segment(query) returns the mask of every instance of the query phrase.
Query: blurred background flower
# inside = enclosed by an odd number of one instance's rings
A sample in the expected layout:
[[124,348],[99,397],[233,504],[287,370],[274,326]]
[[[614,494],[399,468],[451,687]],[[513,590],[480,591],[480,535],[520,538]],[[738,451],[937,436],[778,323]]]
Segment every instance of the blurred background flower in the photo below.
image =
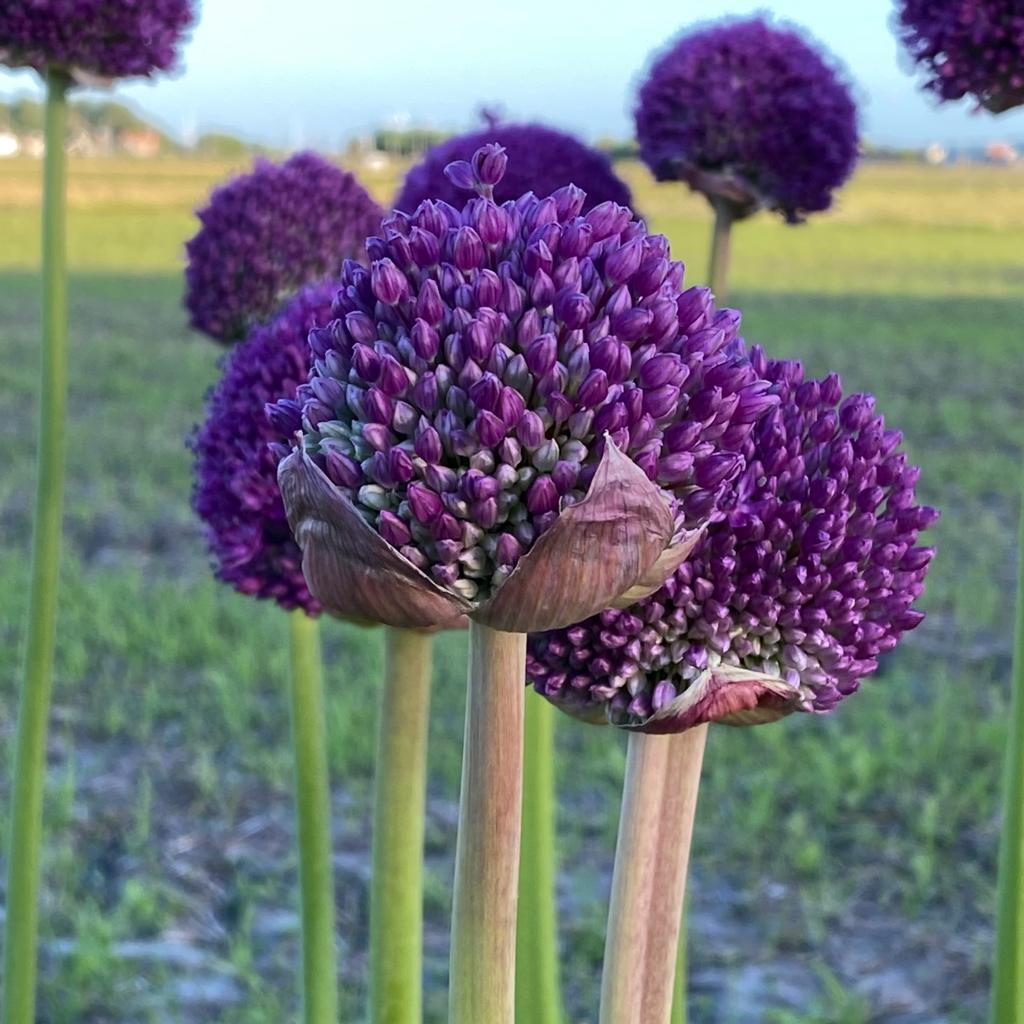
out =
[[509,161],[508,170],[495,190],[494,199],[500,203],[532,191],[540,198],[545,198],[569,183],[585,191],[584,212],[605,201],[630,206],[632,199],[629,188],[615,173],[607,156],[572,135],[538,123],[506,124],[489,117],[486,129],[455,136],[430,149],[410,168],[394,201],[395,209],[411,212],[425,199],[440,200],[457,205],[464,203],[464,193],[445,176],[445,167],[453,161],[468,161],[481,146],[494,141],[505,148]]
[[266,406],[281,399],[293,399],[299,387],[305,385],[311,364],[307,336],[311,328],[329,322],[337,284],[326,281],[303,288],[273,319],[257,328],[226,355],[222,377],[207,397],[208,417],[191,441],[195,457],[194,508],[204,524],[207,543],[217,576],[245,595],[271,599],[288,610],[300,608],[310,615],[320,614],[320,605],[310,594],[301,570],[301,554],[289,529],[277,483],[277,464],[292,442],[287,432],[276,428],[275,405],[269,417]]
[[694,190],[729,201],[737,217],[764,207],[778,211],[791,222],[831,206],[833,191],[847,179],[856,162],[858,143],[856,109],[848,87],[834,64],[792,27],[776,27],[761,17],[748,20],[731,20],[687,30],[655,58],[640,88],[634,115],[641,156],[659,180],[686,180]]
[[196,14],[196,0],[147,0],[143,2],[126,2],[122,0],[6,0],[0,12],[0,62],[15,66],[27,65],[41,70],[51,66],[67,71],[73,76],[85,75],[89,81],[151,75],[155,72],[172,70],[177,64],[180,46]]
[[970,95],[983,107],[994,113],[1001,113],[1024,102],[1024,7],[1016,0],[899,0],[897,5],[898,31],[907,51],[925,75],[925,87],[941,100],[958,100]]
[[259,158],[253,170],[214,189],[208,204],[197,213],[202,227],[187,244],[188,259],[185,302],[193,327],[226,344],[237,340],[254,324],[272,315],[297,288],[340,271],[341,261],[349,257],[365,259],[365,239],[379,229],[381,210],[354,176],[313,153],[303,151],[279,165]]

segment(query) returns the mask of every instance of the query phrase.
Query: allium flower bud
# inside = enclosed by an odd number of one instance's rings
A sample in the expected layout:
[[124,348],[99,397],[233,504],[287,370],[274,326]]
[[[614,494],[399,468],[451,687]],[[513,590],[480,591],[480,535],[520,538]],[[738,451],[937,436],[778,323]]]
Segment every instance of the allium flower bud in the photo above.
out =
[[472,161],[472,166],[476,179],[483,185],[492,187],[500,182],[505,175],[508,163],[508,155],[504,148],[495,142],[483,146],[475,152]]
[[[215,189],[207,206],[198,213],[201,229],[187,244],[186,303],[193,327],[222,342],[230,343],[244,336],[251,326],[271,316],[299,287],[338,272],[346,258],[365,259],[365,239],[380,230],[382,211],[353,176],[310,152],[296,154],[280,166],[260,158],[252,171]],[[348,326],[358,338],[358,325]]]
[[909,53],[927,74],[926,87],[942,100],[952,101],[971,94],[981,106],[996,114],[1024,104],[1024,9],[1018,0],[898,0],[898,32]]
[[170,71],[174,66],[185,34],[194,20],[196,7],[192,0],[148,0],[144,3],[127,3],[123,0],[5,0],[0,7],[0,62],[14,67],[31,66],[41,71],[49,67],[63,69],[84,84],[137,76],[149,76],[158,71]]
[[[397,209],[411,211],[425,200],[440,200],[461,207],[464,202],[464,190],[480,183],[494,188],[494,197],[499,203],[531,192],[546,198],[571,183],[577,189],[560,191],[561,203],[570,204],[582,197],[583,209],[588,209],[604,201],[628,206],[631,201],[629,189],[615,174],[607,157],[572,136],[539,124],[497,124],[482,131],[470,133],[447,140],[427,152],[422,161],[409,171],[395,202]],[[567,205],[559,214],[563,221],[572,219]],[[454,167],[455,181],[445,170],[450,164]]]
[[714,202],[727,201],[735,218],[746,216],[763,207],[781,212],[790,223],[831,206],[833,191],[850,176],[857,158],[858,139],[855,104],[846,85],[820,52],[793,29],[777,29],[760,17],[704,26],[681,36],[654,62],[640,91],[634,117],[642,156],[658,180],[682,180]]
[[[898,449],[900,434],[886,430],[870,396],[855,395],[841,402],[837,377],[805,382],[799,362],[767,361],[758,348],[750,358],[758,373],[771,381],[781,404],[761,419],[743,446],[744,464],[729,516],[712,524],[692,555],[655,594],[622,611],[610,609],[574,626],[531,637],[527,676],[539,693],[575,716],[650,732],[677,732],[709,720],[748,725],[773,720],[793,711],[828,712],[877,668],[878,658],[924,618],[912,605],[921,592],[934,549],[918,545],[918,534],[937,518],[935,510],[917,504],[914,491],[919,472]],[[718,455],[704,464],[716,464],[734,456]]]
[[[312,589],[332,611],[417,628],[462,613],[512,633],[569,624],[620,599],[629,603],[657,588],[686,555],[709,520],[729,501],[741,463],[738,453],[756,418],[733,420],[739,410],[777,402],[740,349],[737,317],[716,309],[707,290],[681,292],[682,266],[673,263],[660,274],[640,273],[646,259],[669,259],[666,240],[649,234],[628,209],[609,204],[584,217],[582,194],[540,200],[530,194],[498,206],[484,196],[492,187],[479,177],[488,153],[467,162],[478,196],[458,209],[427,201],[394,223],[393,238],[370,240],[377,257],[370,270],[347,264],[334,310],[337,320],[315,338],[329,347],[317,358],[302,415],[306,446],[281,464],[280,482]],[[395,245],[418,230],[435,237],[441,256],[436,266],[401,265]],[[482,205],[492,206],[510,226],[502,244],[484,246],[470,223],[478,220]],[[339,480],[325,460],[338,442],[360,470],[360,480]],[[623,340],[610,336],[610,312],[643,311]],[[328,394],[345,394],[333,420],[324,419],[317,381],[334,382]],[[552,282],[576,278],[587,293],[557,290]],[[406,524],[411,540],[398,546],[392,515]],[[362,328],[358,341],[348,325],[373,323],[374,343]],[[421,343],[428,305],[433,343]],[[563,255],[559,239],[573,236],[573,256]],[[408,411],[399,423],[397,395]]]
[[[207,543],[218,577],[245,594],[276,600],[285,609],[301,608],[313,616],[321,611],[320,603],[310,594],[301,570],[301,553],[289,529],[277,482],[277,462],[301,424],[301,404],[294,399],[299,388],[305,386],[312,359],[306,339],[311,328],[329,322],[337,285],[326,282],[301,290],[271,322],[254,330],[249,338],[229,352],[221,380],[208,398],[208,418],[191,441],[195,457],[194,508],[204,524]],[[332,480],[345,480],[346,467],[355,464],[328,444],[324,453],[325,469]]]

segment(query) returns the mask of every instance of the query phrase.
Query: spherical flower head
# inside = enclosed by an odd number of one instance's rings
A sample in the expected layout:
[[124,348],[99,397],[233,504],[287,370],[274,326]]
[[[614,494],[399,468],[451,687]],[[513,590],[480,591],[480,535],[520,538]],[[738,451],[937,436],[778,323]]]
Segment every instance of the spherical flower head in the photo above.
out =
[[384,237],[368,240],[371,268],[347,262],[332,324],[311,334],[316,395],[303,408],[304,449],[282,463],[280,481],[312,590],[334,611],[404,626],[428,626],[439,615],[465,614],[513,633],[578,621],[581,606],[597,611],[636,586],[635,595],[656,589],[696,542],[697,532],[715,515],[742,467],[738,453],[756,420],[777,401],[740,351],[738,312],[716,308],[706,288],[682,289],[683,266],[671,261],[666,238],[649,234],[628,208],[605,202],[583,215],[584,192],[566,185],[544,200],[529,194],[499,205],[488,196],[500,188],[501,147],[483,147],[469,162],[449,164],[448,173],[480,194],[460,207],[426,199],[412,214],[396,213],[384,221]]
[[683,35],[655,60],[640,90],[634,118],[642,157],[659,180],[684,180],[714,203],[726,203],[735,217],[747,216],[761,207],[779,211],[791,223],[831,206],[833,191],[849,177],[857,160],[858,140],[855,103],[836,69],[795,30],[774,27],[761,18],[712,24]]
[[13,66],[30,66],[42,71],[48,68],[63,70],[87,84],[102,80],[151,75],[174,68],[182,41],[195,16],[194,0],[5,0],[0,7],[0,62]]
[[756,348],[751,358],[759,373],[771,380],[782,403],[758,422],[744,449],[746,462],[729,516],[712,525],[694,553],[654,595],[625,610],[608,610],[571,628],[531,637],[528,675],[538,692],[574,715],[651,732],[676,732],[710,720],[753,725],[795,710],[828,712],[877,668],[878,658],[924,618],[912,605],[921,594],[934,549],[918,545],[918,535],[938,514],[916,503],[915,490],[919,472],[899,449],[901,434],[886,427],[870,396],[855,394],[843,400],[837,376],[805,381],[799,362],[770,361]]
[[337,273],[344,259],[352,257],[365,259],[365,239],[379,230],[382,211],[354,176],[313,153],[304,151],[278,165],[260,158],[252,171],[215,189],[207,206],[197,213],[202,227],[187,244],[186,292],[185,301],[193,327],[222,342],[231,343],[245,337],[252,326],[272,316],[298,288]]
[[412,211],[425,199],[440,200],[460,206],[464,201],[464,193],[459,185],[450,181],[445,172],[450,163],[458,161],[468,162],[479,149],[489,143],[497,143],[506,150],[508,167],[495,191],[495,198],[499,203],[531,192],[543,199],[567,184],[574,184],[586,193],[584,212],[605,201],[629,207],[632,199],[628,187],[614,172],[607,156],[568,134],[540,124],[500,124],[452,138],[430,149],[419,163],[411,168],[395,201],[396,209]]
[[[208,396],[208,418],[192,440],[195,462],[194,508],[204,524],[206,538],[218,577],[246,595],[272,599],[287,609],[300,608],[315,616],[322,608],[309,591],[301,571],[301,553],[292,536],[277,485],[277,465],[299,420],[299,398],[307,380],[311,362],[307,338],[310,329],[331,320],[331,304],[338,285],[325,282],[302,289],[271,322],[256,328],[248,339],[231,350],[225,361],[222,378]],[[275,403],[268,418],[266,406]]]
[[1024,104],[1024,6],[1017,0],[898,0],[898,32],[909,53],[925,72],[927,88],[944,101],[955,101],[971,94],[983,108],[999,113]]

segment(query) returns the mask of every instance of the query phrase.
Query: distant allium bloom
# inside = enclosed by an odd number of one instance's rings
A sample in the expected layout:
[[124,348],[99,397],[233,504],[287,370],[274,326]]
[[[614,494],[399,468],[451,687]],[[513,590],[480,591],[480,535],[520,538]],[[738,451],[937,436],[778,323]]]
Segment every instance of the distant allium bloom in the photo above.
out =
[[462,193],[444,174],[446,166],[453,161],[467,161],[483,145],[493,141],[507,149],[510,169],[495,190],[496,202],[515,199],[531,191],[543,199],[567,184],[575,185],[586,193],[584,212],[605,201],[630,206],[631,196],[628,187],[614,172],[608,157],[570,135],[539,124],[496,124],[484,130],[449,139],[428,151],[421,162],[409,171],[394,205],[399,210],[412,211],[425,199],[441,200],[458,205],[465,201]]
[[694,553],[656,594],[623,611],[609,610],[575,626],[532,638],[527,675],[539,692],[575,715],[652,732],[675,732],[712,719],[745,725],[775,719],[791,711],[829,711],[877,668],[877,658],[924,618],[910,606],[921,593],[933,549],[917,546],[918,533],[936,520],[937,512],[917,504],[914,491],[919,472],[898,449],[902,435],[885,427],[870,396],[854,395],[842,401],[839,377],[805,381],[799,362],[769,361],[755,348],[751,360],[759,373],[776,383],[782,404],[759,422],[745,447],[746,465],[738,485],[736,506],[725,520],[713,525]]
[[195,6],[192,0],[4,0],[0,7],[0,62],[13,66],[31,66],[41,70],[50,67],[62,68],[74,75],[82,74],[88,78],[112,79],[136,76],[148,76],[155,72],[171,70],[176,61],[178,48],[193,19]]
[[980,105],[997,114],[1024,103],[1024,4],[1019,0],[898,0],[898,31],[912,58],[923,66],[929,76],[926,86],[943,100],[958,100],[969,94],[975,97]]
[[308,377],[310,358],[306,337],[311,327],[331,320],[331,302],[338,285],[325,282],[301,290],[273,321],[255,329],[250,338],[232,350],[225,361],[223,377],[208,398],[209,417],[194,439],[196,484],[193,498],[196,511],[205,524],[207,540],[218,577],[245,594],[273,599],[287,609],[301,608],[310,614],[320,613],[319,603],[310,595],[301,571],[301,553],[292,536],[277,485],[277,461],[287,450],[278,443],[289,440],[267,416],[266,405],[283,397],[292,398]]
[[629,209],[606,201],[583,216],[584,192],[566,185],[542,201],[530,194],[497,206],[488,194],[502,179],[506,157],[500,146],[489,146],[448,168],[451,180],[481,193],[461,209],[431,200],[384,220],[385,237],[367,242],[373,267],[347,262],[332,325],[312,332],[314,399],[278,406],[306,436],[306,450],[282,462],[280,481],[312,591],[332,610],[412,627],[462,612],[499,628],[521,632],[576,621],[608,605],[634,584],[651,593],[697,540],[691,532],[713,516],[740,468],[739,449],[757,418],[776,402],[747,360],[737,354],[738,312],[716,309],[706,288],[681,291],[683,264],[670,262],[667,239],[650,235]]
[[745,216],[763,207],[779,211],[792,223],[832,205],[832,192],[848,178],[857,160],[858,140],[855,105],[849,91],[833,67],[794,30],[774,28],[759,18],[711,25],[682,36],[655,61],[640,91],[635,116],[641,155],[659,180],[683,180],[712,200],[728,200],[735,216]]
[[251,325],[268,318],[301,286],[338,272],[344,258],[365,258],[364,239],[379,231],[382,211],[353,176],[311,152],[303,152],[278,165],[260,158],[252,171],[215,189],[208,205],[197,214],[202,228],[187,244],[186,303],[193,327],[220,341],[229,343],[244,337]]

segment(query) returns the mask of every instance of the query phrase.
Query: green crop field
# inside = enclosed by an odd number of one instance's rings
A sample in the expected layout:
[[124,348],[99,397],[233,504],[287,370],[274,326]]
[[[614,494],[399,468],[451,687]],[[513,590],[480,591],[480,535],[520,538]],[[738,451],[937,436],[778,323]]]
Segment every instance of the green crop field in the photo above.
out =
[[[736,228],[732,303],[744,311],[745,337],[780,355],[803,357],[813,373],[838,368],[849,390],[871,390],[923,469],[922,495],[944,513],[933,535],[940,549],[924,603],[930,618],[855,696],[830,717],[797,716],[757,730],[713,729],[699,811],[690,899],[693,1020],[698,1024],[928,1024],[980,1021],[987,1003],[1001,755],[1005,729],[1017,514],[1024,427],[1024,173],[1009,169],[878,165],[862,168],[833,213],[794,229],[763,215]],[[190,461],[185,443],[216,373],[220,350],[188,330],[180,303],[183,242],[195,228],[191,210],[231,167],[197,162],[71,162],[72,390],[65,568],[49,765],[41,1018],[49,1024],[224,1021],[233,1024],[280,1024],[294,1018],[297,931],[285,690],[287,623],[277,608],[243,599],[213,580],[190,506]],[[8,758],[25,611],[35,428],[39,163],[0,163],[0,741]],[[621,735],[565,720],[560,723],[562,954],[571,1022],[594,1021],[624,748]],[[366,954],[368,838],[380,633],[327,621],[324,628],[346,1020],[359,1020]],[[426,955],[429,1023],[443,1020],[448,905],[460,755],[463,636],[445,636],[438,643],[430,773]],[[704,205],[677,186],[655,187],[639,165],[622,165],[641,211],[669,237],[692,282],[704,279],[709,221]],[[394,187],[393,170],[366,177],[383,200]]]

